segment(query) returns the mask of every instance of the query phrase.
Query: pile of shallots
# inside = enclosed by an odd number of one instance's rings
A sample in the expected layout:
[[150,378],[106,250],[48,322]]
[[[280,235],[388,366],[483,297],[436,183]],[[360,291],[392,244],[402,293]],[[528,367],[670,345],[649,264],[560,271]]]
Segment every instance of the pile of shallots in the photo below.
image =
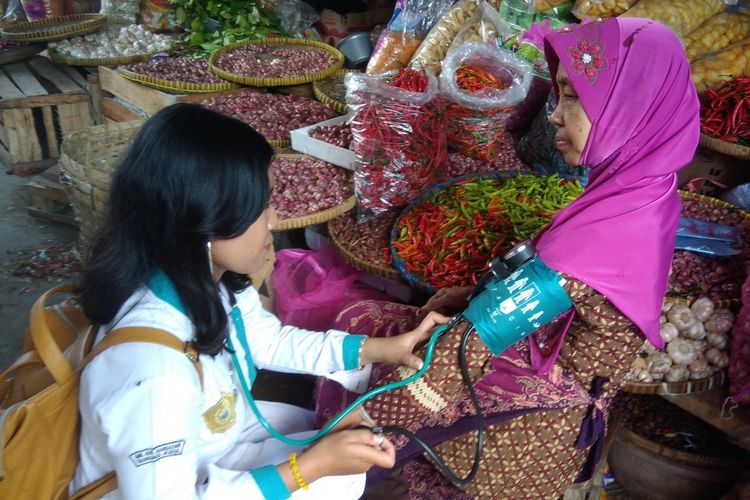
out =
[[647,383],[658,381],[677,382],[702,379],[726,368],[729,362],[728,349],[729,341],[728,336],[734,321],[734,314],[729,309],[717,309],[712,301],[705,297],[700,297],[691,306],[665,301],[662,311],[660,333],[667,346],[662,352],[646,341],[643,350],[636,359],[626,379],[638,382]]
[[340,204],[353,195],[352,182],[346,171],[329,163],[310,157],[289,157],[281,155],[274,158],[272,162],[272,169],[275,180],[275,184],[272,196],[272,202],[280,220],[313,214],[331,208]]

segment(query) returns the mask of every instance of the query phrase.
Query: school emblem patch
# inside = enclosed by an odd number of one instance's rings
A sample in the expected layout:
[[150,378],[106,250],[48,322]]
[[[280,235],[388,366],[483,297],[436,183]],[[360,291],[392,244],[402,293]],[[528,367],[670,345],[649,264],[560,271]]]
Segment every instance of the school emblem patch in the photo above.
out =
[[204,420],[208,428],[214,433],[223,433],[234,425],[236,418],[236,412],[235,408],[236,402],[235,395],[231,393],[223,393],[218,402],[203,413]]

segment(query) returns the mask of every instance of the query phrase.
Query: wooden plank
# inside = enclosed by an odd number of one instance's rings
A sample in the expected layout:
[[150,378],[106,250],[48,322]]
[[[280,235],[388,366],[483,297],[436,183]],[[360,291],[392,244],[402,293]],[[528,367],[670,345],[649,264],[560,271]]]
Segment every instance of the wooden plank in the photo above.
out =
[[35,207],[27,207],[27,210],[30,214],[40,218],[73,226],[77,226],[78,224],[76,217],[74,215],[70,215],[59,213],[53,212],[49,212],[45,210],[41,210]]
[[69,204],[69,199],[68,195],[62,186],[58,183],[45,178],[43,177],[37,176],[26,184],[26,190],[30,197],[32,197],[32,203],[39,203],[39,200],[49,200],[65,204]]
[[26,97],[48,95],[47,91],[39,82],[24,63],[17,63],[6,66],[8,75]]
[[39,161],[11,163],[10,159],[10,155],[7,149],[0,144],[0,163],[4,164],[8,173],[16,173],[24,175],[30,175],[37,174],[51,167],[57,163],[58,159],[44,159]]
[[95,124],[101,124],[103,120],[102,100],[104,96],[100,85],[98,73],[88,74],[87,80],[88,90],[90,97],[92,117]]
[[93,120],[91,116],[89,101],[84,102],[73,104],[62,104],[57,106],[59,123],[63,136],[68,134],[88,127],[93,126]]
[[734,442],[739,446],[750,451],[750,407],[740,406],[730,412],[731,404],[725,404],[726,399],[729,395],[725,386],[716,389],[684,395],[663,395],[663,397],[672,403],[723,432]]
[[4,100],[21,98],[25,97],[23,93],[19,90],[13,82],[7,77],[5,73],[0,72],[0,99]]
[[123,122],[141,119],[145,116],[140,115],[121,103],[112,98],[104,97],[101,103],[104,116],[116,122]]
[[58,157],[59,144],[57,138],[56,127],[51,106],[46,106],[42,108],[43,123],[46,135],[47,145],[48,152],[45,156],[50,158],[54,158]]
[[85,87],[82,88],[69,78],[65,73],[61,72],[58,68],[45,58],[34,58],[28,62],[37,73],[54,84],[59,89],[61,94],[67,94],[85,92]]
[[151,115],[168,106],[176,102],[174,95],[167,94],[157,90],[149,88],[138,83],[126,79],[121,76],[113,69],[101,66],[100,65],[99,70],[100,83],[103,90],[107,91],[129,103],[133,104],[148,114]]
[[12,166],[19,163],[39,161],[43,159],[42,148],[37,136],[32,109],[23,108],[17,109],[6,110],[4,114],[6,121],[4,123],[8,137],[8,147],[10,154]]
[[253,91],[262,92],[266,89],[256,88],[243,87],[234,89],[226,91],[217,92],[194,94],[180,95],[176,96],[176,102],[185,102],[200,103],[205,100],[220,96],[234,95],[248,91]]
[[65,65],[61,65],[57,67],[66,74],[70,78],[80,87],[84,89],[87,88],[87,82],[85,77],[80,74],[76,67],[69,66]]
[[9,152],[6,146],[0,143],[0,162],[4,165],[6,172],[12,172],[11,160]]
[[89,98],[88,94],[82,91],[80,94],[58,94],[28,97],[4,100],[0,100],[0,109],[10,109],[22,107],[35,107],[51,105],[76,103],[83,102],[88,102]]
[[[1,143],[7,146],[8,144],[8,138],[4,125],[0,124],[0,143]],[[3,113],[2,110],[1,112],[0,110],[0,117]]]

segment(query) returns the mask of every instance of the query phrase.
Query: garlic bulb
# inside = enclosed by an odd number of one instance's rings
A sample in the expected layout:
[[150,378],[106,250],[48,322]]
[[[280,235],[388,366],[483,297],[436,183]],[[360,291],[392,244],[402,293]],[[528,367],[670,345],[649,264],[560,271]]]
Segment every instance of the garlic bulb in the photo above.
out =
[[680,382],[688,380],[690,373],[686,366],[678,365],[674,365],[664,376],[664,380],[668,382]]
[[634,370],[647,370],[649,366],[647,361],[645,357],[638,355],[640,356],[637,356],[633,363],[632,368]]
[[729,358],[727,353],[718,350],[714,348],[710,348],[705,354],[705,357],[708,361],[710,363],[718,368],[722,369],[728,367]]
[[664,342],[668,343],[678,337],[679,332],[676,326],[669,322],[665,322],[667,323],[662,324],[660,328],[660,335]]
[[699,356],[687,367],[691,372],[708,368],[709,364],[705,357]]
[[684,331],[691,327],[696,322],[696,318],[690,308],[684,305],[676,304],[669,311],[667,315],[669,321],[675,325],[680,331]]
[[726,350],[728,343],[728,337],[726,333],[709,333],[707,337],[708,344],[714,348],[720,351]]
[[688,339],[693,348],[698,356],[699,356],[703,353],[709,348],[708,343],[705,339]]
[[700,368],[696,370],[690,370],[690,380],[697,380],[709,377],[711,376],[713,372],[710,366],[706,365],[704,368]]
[[715,308],[713,302],[709,298],[705,297],[701,297],[694,302],[691,306],[691,310],[692,310],[695,316],[698,321],[703,322],[708,319],[711,314],[713,314]]
[[648,369],[652,376],[658,374],[664,375],[671,367],[673,363],[672,359],[666,354],[662,352],[658,352],[649,356],[648,361]]
[[704,326],[700,321],[696,321],[695,323],[685,330],[683,332],[684,337],[691,339],[702,339],[706,337],[706,330]]
[[704,322],[704,326],[709,333],[724,333],[731,330],[734,320],[734,316],[732,312],[727,309],[718,309]]
[[665,314],[661,314],[663,315],[660,315],[660,325],[663,325],[667,323],[668,321],[668,320]]
[[696,358],[697,354],[693,346],[688,339],[676,338],[667,345],[667,352],[668,354],[675,364],[687,365],[693,362]]
[[674,306],[673,302],[669,300],[665,300],[662,305],[662,313],[664,314],[668,313],[670,309]]

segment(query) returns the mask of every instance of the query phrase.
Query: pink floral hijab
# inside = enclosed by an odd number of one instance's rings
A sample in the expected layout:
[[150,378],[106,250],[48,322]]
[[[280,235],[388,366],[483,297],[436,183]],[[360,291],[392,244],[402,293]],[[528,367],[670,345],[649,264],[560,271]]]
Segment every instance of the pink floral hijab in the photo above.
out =
[[555,76],[559,63],[563,65],[593,125],[580,162],[590,167],[589,184],[579,198],[555,216],[535,241],[541,257],[548,265],[587,284],[605,296],[642,331],[657,348],[664,345],[659,333],[659,318],[672,258],[681,203],[676,188],[676,172],[691,161],[699,140],[699,103],[684,50],[676,36],[666,27],[654,21],[634,18],[615,18],[600,22],[590,22],[565,28],[547,36],[545,50],[551,73]]

